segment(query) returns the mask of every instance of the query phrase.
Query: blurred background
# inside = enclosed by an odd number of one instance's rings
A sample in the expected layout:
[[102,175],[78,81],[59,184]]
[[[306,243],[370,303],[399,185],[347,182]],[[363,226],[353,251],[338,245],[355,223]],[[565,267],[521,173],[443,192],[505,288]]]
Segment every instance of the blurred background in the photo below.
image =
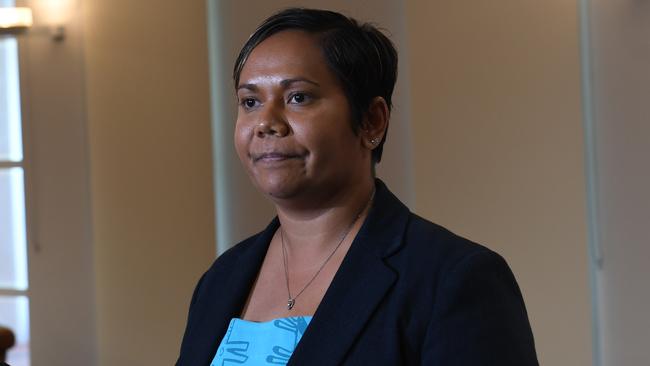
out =
[[378,174],[414,212],[501,253],[509,262],[522,288],[542,365],[650,366],[650,287],[648,283],[650,255],[650,163],[650,2],[643,0],[473,0],[276,1],[66,0],[0,0],[0,8],[30,7],[34,24],[28,29],[4,30],[0,12],[0,281],[0,325],[11,328],[18,338],[6,357],[11,365],[170,365],[176,360],[193,286],[217,255],[238,241],[262,229],[274,214],[270,203],[253,189],[238,163],[231,141],[236,113],[231,71],[238,49],[263,18],[286,6],[330,8],[383,27],[399,49],[400,68],[388,140]]

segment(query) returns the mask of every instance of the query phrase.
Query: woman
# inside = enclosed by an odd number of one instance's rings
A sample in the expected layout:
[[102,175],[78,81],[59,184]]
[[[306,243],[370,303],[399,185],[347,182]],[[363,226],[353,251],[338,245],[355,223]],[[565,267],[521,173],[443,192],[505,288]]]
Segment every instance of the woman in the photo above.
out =
[[274,203],[278,215],[264,231],[242,242],[220,256],[200,280],[192,298],[187,326],[177,365],[282,364],[305,365],[537,365],[533,339],[522,297],[510,269],[500,256],[413,214],[374,175],[374,165],[380,161],[390,116],[391,98],[396,78],[397,54],[391,42],[378,30],[333,12],[290,8],[267,19],[244,45],[233,72],[239,108],[235,136],[236,150],[254,185]]

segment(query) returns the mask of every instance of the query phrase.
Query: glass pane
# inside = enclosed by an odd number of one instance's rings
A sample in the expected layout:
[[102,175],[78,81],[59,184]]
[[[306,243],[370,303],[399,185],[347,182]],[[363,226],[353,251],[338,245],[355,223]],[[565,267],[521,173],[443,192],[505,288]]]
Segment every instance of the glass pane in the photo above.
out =
[[21,111],[19,81],[18,48],[16,39],[12,37],[0,37],[0,160],[21,161],[22,157]]
[[28,286],[27,273],[27,254],[25,220],[23,168],[6,168],[0,170],[0,288],[26,290]]
[[9,350],[6,361],[9,365],[16,366],[30,366],[30,361],[29,342],[30,338],[29,329],[29,303],[27,297],[23,296],[0,296],[0,325],[10,328],[16,336],[16,344]]

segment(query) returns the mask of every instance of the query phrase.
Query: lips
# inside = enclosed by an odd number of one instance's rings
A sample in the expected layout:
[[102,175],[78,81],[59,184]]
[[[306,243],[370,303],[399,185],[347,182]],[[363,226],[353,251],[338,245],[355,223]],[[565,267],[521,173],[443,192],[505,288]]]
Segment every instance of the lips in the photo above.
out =
[[252,153],[251,156],[253,163],[262,162],[279,162],[291,159],[295,159],[303,157],[302,155],[293,153],[277,152],[266,152],[262,153]]

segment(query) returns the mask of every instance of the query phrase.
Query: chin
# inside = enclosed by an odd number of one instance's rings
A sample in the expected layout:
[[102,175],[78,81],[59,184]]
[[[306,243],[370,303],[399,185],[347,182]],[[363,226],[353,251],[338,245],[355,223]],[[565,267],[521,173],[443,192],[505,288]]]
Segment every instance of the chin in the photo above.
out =
[[276,200],[288,200],[299,197],[302,190],[295,187],[288,186],[267,186],[261,189],[262,193],[268,195],[271,199]]
[[284,200],[293,198],[298,196],[305,190],[304,184],[293,180],[283,179],[274,179],[269,177],[265,177],[262,179],[255,179],[256,187],[263,193],[269,196],[273,199],[277,199]]

